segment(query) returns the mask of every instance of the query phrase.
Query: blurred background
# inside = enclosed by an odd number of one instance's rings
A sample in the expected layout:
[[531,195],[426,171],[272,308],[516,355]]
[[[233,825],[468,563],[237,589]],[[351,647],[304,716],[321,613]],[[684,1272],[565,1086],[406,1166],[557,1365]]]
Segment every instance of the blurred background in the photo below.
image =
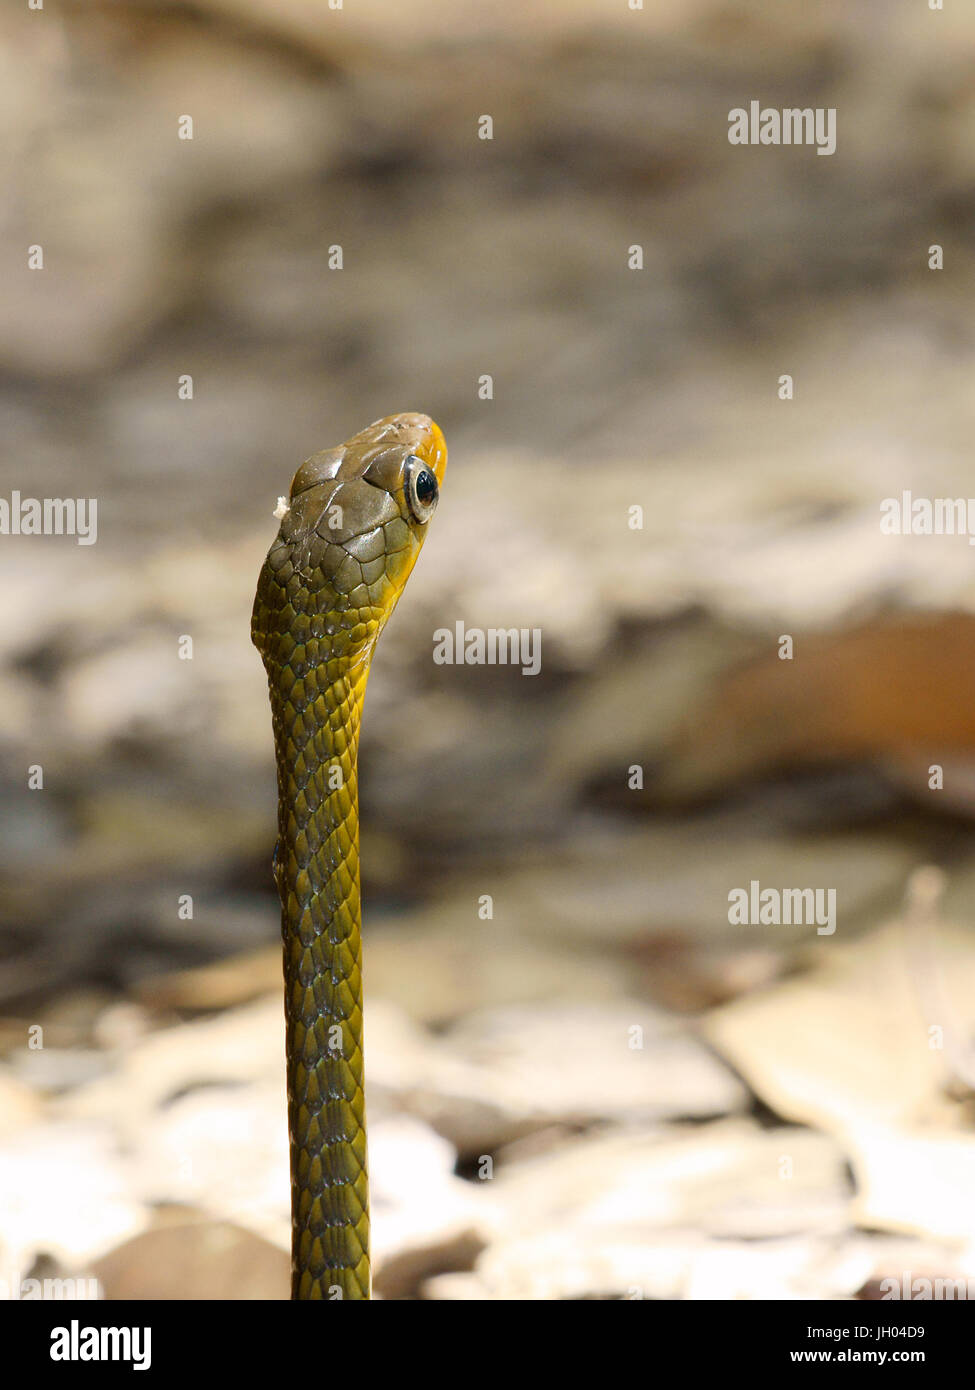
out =
[[[0,976],[0,1279],[90,1277],[108,1297],[287,1297],[288,1189],[278,909],[270,874],[276,802],[265,676],[248,636],[254,584],[277,525],[271,514],[300,460],[393,411],[426,410],[444,427],[452,455],[436,525],[373,668],[361,752],[367,1059],[377,1292],[390,1299],[869,1298],[913,1278],[975,1278],[975,578],[966,537],[882,535],[879,506],[887,496],[968,497],[975,412],[975,17],[906,0],[786,7],[721,0],[481,4],[228,0],[63,4],[0,15],[4,293],[0,300],[4,496],[97,498],[98,540],[0,536],[3,883]],[[837,108],[837,150],[730,146],[727,113],[750,104]],[[542,671],[433,663],[433,631],[456,624],[541,629]],[[836,929],[729,924],[728,893],[751,885],[836,890]]]

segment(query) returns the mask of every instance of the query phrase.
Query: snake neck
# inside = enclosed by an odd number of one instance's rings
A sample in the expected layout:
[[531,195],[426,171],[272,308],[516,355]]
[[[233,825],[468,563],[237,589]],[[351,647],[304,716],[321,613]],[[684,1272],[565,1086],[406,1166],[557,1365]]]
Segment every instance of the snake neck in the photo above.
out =
[[357,767],[358,732],[369,666],[317,655],[307,643],[301,664],[269,669],[277,758],[279,801],[279,836],[275,860],[275,876],[282,905],[288,1098],[292,1188],[292,1297],[300,1299],[367,1299],[370,1295],[368,1187],[364,1090]]

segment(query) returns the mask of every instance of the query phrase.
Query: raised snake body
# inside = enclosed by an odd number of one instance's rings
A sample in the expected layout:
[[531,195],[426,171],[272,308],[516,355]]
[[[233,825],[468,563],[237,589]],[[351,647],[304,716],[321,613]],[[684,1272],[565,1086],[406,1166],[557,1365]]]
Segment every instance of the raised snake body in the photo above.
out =
[[251,634],[267,669],[275,744],[279,801],[275,877],[282,905],[292,1213],[292,1298],[370,1298],[369,1216],[363,1063],[357,753],[361,713],[373,648],[415,564],[443,480],[447,450],[440,428],[425,415],[408,413],[383,418],[339,446],[311,456],[296,473],[279,533],[262,568],[253,613]]

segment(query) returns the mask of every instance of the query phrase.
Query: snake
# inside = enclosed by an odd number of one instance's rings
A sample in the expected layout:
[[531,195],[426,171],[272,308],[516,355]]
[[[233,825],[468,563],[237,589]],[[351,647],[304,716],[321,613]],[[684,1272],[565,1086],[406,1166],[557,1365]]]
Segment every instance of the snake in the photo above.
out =
[[439,497],[448,455],[443,433],[428,415],[410,412],[383,417],[334,448],[324,449],[302,462],[279,506],[280,528],[260,572],[250,632],[266,669],[272,718],[278,795],[278,835],[272,868],[282,910],[286,1061],[291,1192],[291,1298],[301,1300],[368,1300],[371,1296],[370,1226],[363,1051],[363,1009],[357,753],[364,697],[375,645],[414,568]]

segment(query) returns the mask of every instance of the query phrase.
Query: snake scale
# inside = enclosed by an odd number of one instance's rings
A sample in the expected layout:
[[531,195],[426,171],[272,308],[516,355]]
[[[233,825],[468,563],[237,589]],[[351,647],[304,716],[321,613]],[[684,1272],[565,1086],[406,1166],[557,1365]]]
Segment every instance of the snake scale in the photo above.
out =
[[306,459],[294,477],[279,531],[261,571],[252,618],[252,637],[267,670],[275,747],[278,789],[278,836],[273,869],[282,907],[292,1219],[292,1299],[369,1299],[371,1291],[366,1123],[364,1093],[357,755],[362,708],[374,645],[402,592],[423,543],[446,467],[446,446],[440,428],[425,414],[405,413],[383,418],[336,447]]

